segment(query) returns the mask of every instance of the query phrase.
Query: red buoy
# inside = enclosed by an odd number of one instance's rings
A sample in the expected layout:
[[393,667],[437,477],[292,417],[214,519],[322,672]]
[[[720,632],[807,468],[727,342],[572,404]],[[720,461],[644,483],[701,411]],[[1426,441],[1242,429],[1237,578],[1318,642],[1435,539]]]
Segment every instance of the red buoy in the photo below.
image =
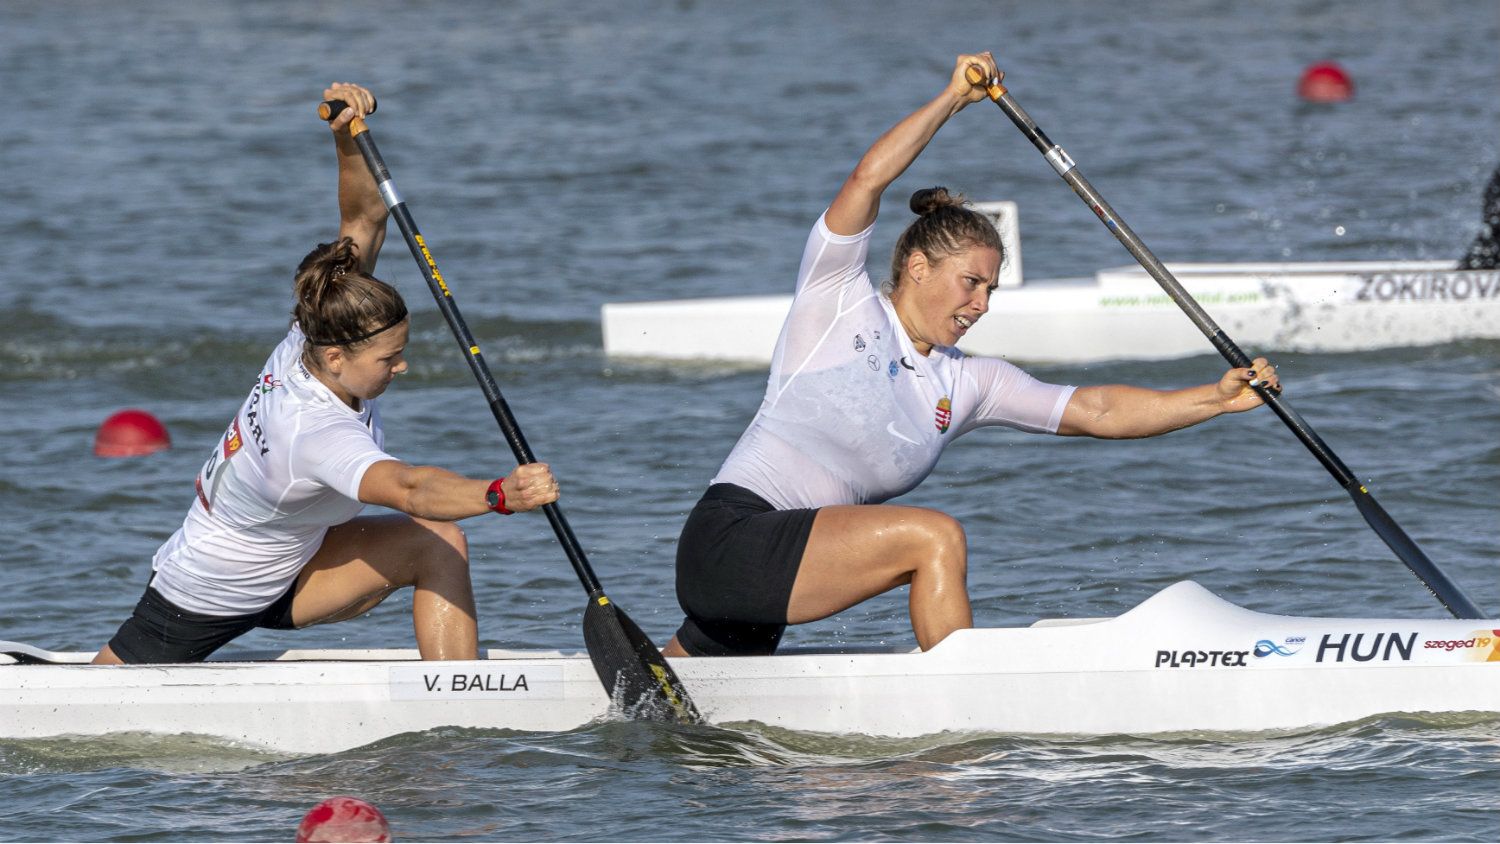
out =
[[1298,83],[1298,94],[1302,99],[1312,102],[1326,103],[1347,101],[1352,98],[1354,91],[1353,82],[1344,69],[1334,62],[1318,62],[1307,67]]
[[361,799],[347,796],[335,796],[322,801],[307,812],[299,826],[295,841],[301,842],[391,842],[389,826],[385,817],[375,806]]
[[136,409],[126,409],[113,414],[102,423],[96,434],[94,449],[95,455],[103,457],[127,457],[147,455],[170,447],[170,439],[167,431],[160,421],[148,412]]

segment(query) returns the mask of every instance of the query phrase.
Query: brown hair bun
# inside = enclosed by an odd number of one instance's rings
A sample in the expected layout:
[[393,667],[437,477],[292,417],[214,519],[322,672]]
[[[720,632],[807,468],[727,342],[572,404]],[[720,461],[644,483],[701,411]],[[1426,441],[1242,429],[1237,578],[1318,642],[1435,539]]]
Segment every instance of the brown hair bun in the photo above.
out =
[[918,216],[899,237],[892,258],[890,281],[881,288],[891,295],[901,284],[906,263],[912,252],[921,252],[935,263],[963,250],[977,246],[992,248],[1005,260],[1005,251],[997,230],[988,219],[967,206],[963,194],[951,194],[946,187],[938,186],[917,191],[910,197],[909,208]]
[[317,346],[358,347],[377,334],[399,323],[407,317],[407,309],[399,293],[393,287],[362,271],[358,248],[351,238],[345,237],[334,242],[321,244],[303,259],[294,278],[295,304],[291,315],[307,337],[308,349]]
[[911,211],[919,216],[926,216],[948,207],[963,207],[965,200],[962,194],[955,196],[951,195],[945,186],[936,186],[919,190],[913,193],[909,202],[909,207]]

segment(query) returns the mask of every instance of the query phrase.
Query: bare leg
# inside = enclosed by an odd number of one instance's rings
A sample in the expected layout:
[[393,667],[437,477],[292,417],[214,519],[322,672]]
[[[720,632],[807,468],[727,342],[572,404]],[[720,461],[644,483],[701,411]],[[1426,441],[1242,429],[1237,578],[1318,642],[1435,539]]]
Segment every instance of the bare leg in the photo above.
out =
[[320,548],[299,575],[292,606],[292,621],[299,627],[345,620],[367,612],[400,587],[414,586],[413,619],[418,647],[423,659],[474,659],[477,655],[477,627],[466,540],[462,530],[454,523],[432,521],[401,515],[359,517],[329,530]]
[[893,505],[839,505],[819,509],[796,577],[788,609],[788,623],[798,624],[821,619],[900,586],[910,584],[909,612],[918,642],[923,651],[931,648],[953,631],[973,626],[966,586],[967,547],[963,527],[952,517],[934,510]]
[[107,644],[96,654],[92,661],[92,664],[101,665],[114,665],[123,664],[123,662],[113,651]]

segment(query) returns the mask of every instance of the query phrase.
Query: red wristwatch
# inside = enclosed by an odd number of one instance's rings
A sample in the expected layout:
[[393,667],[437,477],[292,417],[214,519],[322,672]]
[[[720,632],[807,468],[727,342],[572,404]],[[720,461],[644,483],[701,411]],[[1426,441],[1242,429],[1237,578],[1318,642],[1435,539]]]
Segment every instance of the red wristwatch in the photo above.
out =
[[507,479],[503,477],[492,482],[489,486],[486,493],[486,503],[490,510],[503,515],[510,515],[514,512],[506,508],[506,497],[501,484]]

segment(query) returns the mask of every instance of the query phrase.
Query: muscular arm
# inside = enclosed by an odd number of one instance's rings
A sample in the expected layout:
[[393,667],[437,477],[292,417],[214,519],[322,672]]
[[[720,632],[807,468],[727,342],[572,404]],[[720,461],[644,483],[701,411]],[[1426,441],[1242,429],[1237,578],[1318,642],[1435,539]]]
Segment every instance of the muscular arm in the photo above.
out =
[[1077,389],[1065,409],[1058,431],[1062,435],[1112,439],[1150,437],[1197,424],[1225,412],[1215,384],[1175,391],[1160,391],[1124,385],[1086,387]]
[[362,271],[372,274],[386,235],[388,211],[348,127],[354,117],[366,115],[374,99],[368,91],[358,86],[336,82],[324,91],[324,100],[341,100],[350,104],[350,108],[332,120],[330,126],[334,136],[339,177],[338,196],[340,215],[339,237],[350,237],[359,249]]
[[[439,467],[410,465],[397,460],[384,460],[371,465],[360,482],[359,501],[387,507],[418,517],[441,521],[455,521],[489,512],[485,496],[491,481],[470,479]],[[507,508],[515,512],[529,511],[558,499],[556,485],[546,464],[535,463],[517,467],[502,483]]]
[[1250,386],[1251,382],[1262,383],[1279,392],[1279,380],[1274,368],[1263,358],[1257,358],[1250,368],[1229,369],[1219,382],[1178,390],[1163,391],[1124,385],[1111,385],[1077,388],[1065,409],[1058,430],[1061,435],[1113,439],[1150,437],[1198,424],[1221,414],[1240,412],[1260,406],[1263,402]]
[[971,65],[978,65],[991,75],[999,74],[989,53],[959,56],[953,77],[942,93],[882,135],[866,152],[829,207],[825,220],[830,230],[837,235],[854,235],[868,228],[877,216],[880,198],[885,189],[912,164],[946,121],[966,106],[985,97],[984,89],[966,82],[964,71]]

